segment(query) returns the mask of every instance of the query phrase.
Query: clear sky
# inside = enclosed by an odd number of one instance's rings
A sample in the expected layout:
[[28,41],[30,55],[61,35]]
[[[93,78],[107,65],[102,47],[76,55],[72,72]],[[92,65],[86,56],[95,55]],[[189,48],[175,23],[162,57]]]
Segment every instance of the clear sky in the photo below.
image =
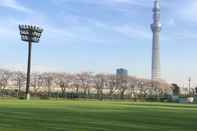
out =
[[[26,70],[27,50],[27,44],[20,40],[18,28],[18,24],[31,24],[38,25],[44,29],[43,35],[39,44],[34,44],[33,48],[32,61],[34,71],[54,71],[77,72],[90,71],[95,72],[114,73],[116,68],[124,68],[128,69],[130,75],[145,78],[150,78],[151,72],[151,59],[152,37],[152,33],[149,26],[152,22],[152,14],[153,0],[0,0],[0,67],[3,68]],[[197,84],[197,0],[161,0],[161,22],[163,26],[161,34],[161,60],[162,78],[170,82],[186,83],[189,76],[191,76],[193,84]]]

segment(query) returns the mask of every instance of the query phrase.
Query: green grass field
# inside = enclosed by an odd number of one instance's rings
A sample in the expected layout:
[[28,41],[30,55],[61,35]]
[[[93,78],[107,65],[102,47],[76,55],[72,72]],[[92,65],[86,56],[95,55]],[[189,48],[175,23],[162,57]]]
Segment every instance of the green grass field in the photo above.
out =
[[82,101],[57,101],[53,100],[49,101],[39,101],[35,100],[31,101],[7,100],[0,100],[0,131],[197,131],[197,105],[184,105],[172,104],[150,103],[142,103],[120,102],[116,102]]

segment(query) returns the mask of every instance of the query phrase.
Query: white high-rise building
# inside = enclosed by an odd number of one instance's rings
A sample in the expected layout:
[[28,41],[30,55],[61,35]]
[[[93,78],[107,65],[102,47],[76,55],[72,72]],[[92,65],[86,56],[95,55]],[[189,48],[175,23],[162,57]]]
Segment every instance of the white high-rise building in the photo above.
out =
[[152,80],[157,81],[161,80],[160,79],[160,33],[161,29],[160,18],[160,2],[159,0],[155,0],[154,2],[153,15],[153,24],[151,24],[151,28],[153,33],[152,50]]

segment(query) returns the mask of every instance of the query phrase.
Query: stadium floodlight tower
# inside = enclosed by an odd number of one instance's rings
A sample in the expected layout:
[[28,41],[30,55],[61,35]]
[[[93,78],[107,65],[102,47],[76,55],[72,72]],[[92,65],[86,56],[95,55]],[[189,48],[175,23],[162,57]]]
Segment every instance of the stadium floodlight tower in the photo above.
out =
[[39,43],[40,38],[43,31],[44,30],[36,26],[26,25],[19,25],[19,28],[22,42],[23,41],[28,42],[28,62],[27,71],[26,86],[26,99],[29,100],[30,98],[29,87],[30,89],[30,81],[31,65],[31,57],[32,43]]

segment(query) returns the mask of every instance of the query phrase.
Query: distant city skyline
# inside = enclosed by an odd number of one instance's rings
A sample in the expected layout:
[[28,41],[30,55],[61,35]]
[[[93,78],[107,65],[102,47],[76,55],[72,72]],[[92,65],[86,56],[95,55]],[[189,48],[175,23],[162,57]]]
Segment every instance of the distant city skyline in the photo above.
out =
[[[38,25],[46,30],[43,35],[39,44],[33,46],[32,63],[32,71],[48,71],[81,72],[85,71],[111,73],[115,73],[116,68],[124,68],[128,69],[129,75],[150,79],[151,77],[151,60],[152,38],[152,33],[149,26],[152,22],[152,12],[153,0],[50,0],[46,1],[24,0],[1,0],[0,7],[0,14],[1,18],[0,25],[0,55],[1,59],[0,64],[0,68],[13,69],[18,69],[26,71],[27,43],[21,42],[17,24],[29,24]],[[197,56],[197,13],[197,0],[191,0],[183,1],[177,0],[161,0],[161,22],[163,27],[161,34],[161,70],[162,78],[169,82],[181,83],[187,85],[189,76],[192,78],[192,85],[197,85],[197,64],[196,60]]]

